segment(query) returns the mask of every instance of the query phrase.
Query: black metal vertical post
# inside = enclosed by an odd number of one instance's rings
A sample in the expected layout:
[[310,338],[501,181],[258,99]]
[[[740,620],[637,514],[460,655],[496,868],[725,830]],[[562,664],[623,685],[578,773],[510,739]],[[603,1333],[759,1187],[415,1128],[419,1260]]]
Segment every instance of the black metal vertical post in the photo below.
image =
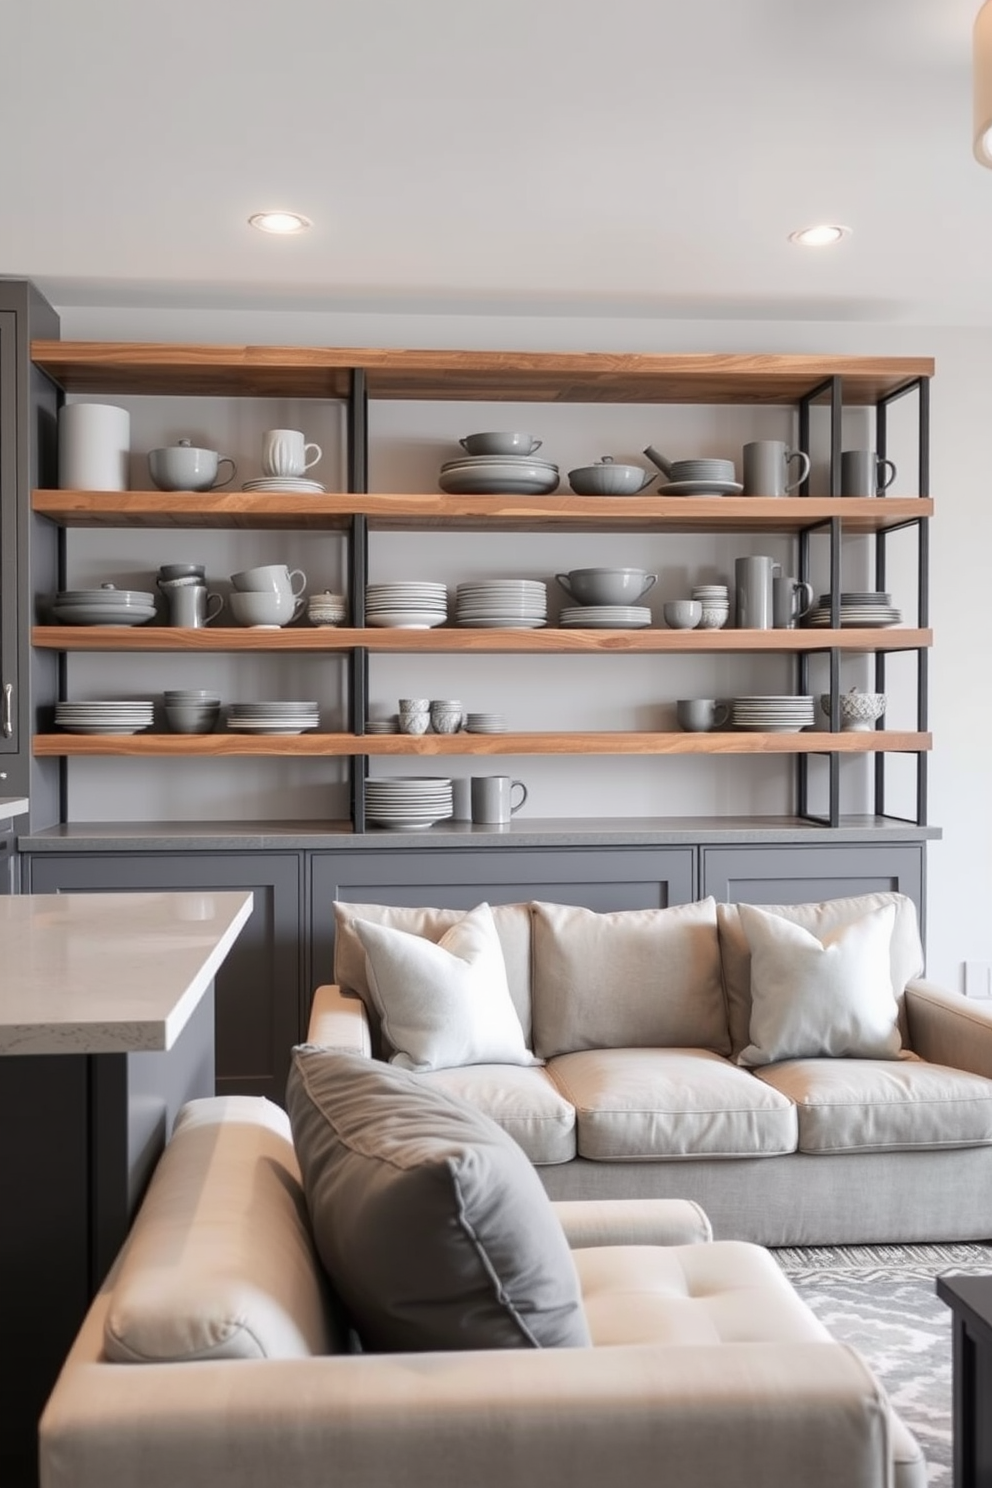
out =
[[[368,397],[366,377],[363,369],[353,369],[351,373],[347,414],[347,470],[349,492],[366,493],[368,488]],[[368,524],[366,515],[352,517],[348,557],[349,593],[352,627],[362,630],[365,625],[365,597],[368,578]],[[366,646],[352,647],[349,659],[349,719],[351,732],[360,738],[364,736],[368,705],[369,681],[369,654]],[[349,775],[352,823],[356,834],[366,831],[366,799],[365,784],[368,772],[368,754],[355,754],[351,758]]]

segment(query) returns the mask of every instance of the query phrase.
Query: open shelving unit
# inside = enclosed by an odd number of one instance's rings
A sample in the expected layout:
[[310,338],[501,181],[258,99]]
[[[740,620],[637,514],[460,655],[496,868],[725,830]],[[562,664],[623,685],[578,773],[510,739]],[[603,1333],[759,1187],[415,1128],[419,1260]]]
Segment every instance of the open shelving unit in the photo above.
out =
[[[292,627],[278,631],[207,628],[34,626],[33,647],[61,653],[155,652],[322,653],[344,655],[349,669],[349,730],[286,736],[81,735],[39,732],[32,745],[37,756],[223,757],[228,756],[345,757],[352,762],[353,828],[365,829],[364,785],[370,758],[522,755],[781,755],[795,759],[799,815],[834,826],[839,819],[839,763],[841,756],[875,755],[875,812],[882,814],[886,754],[911,754],[917,762],[917,824],[925,823],[927,730],[927,528],[934,509],[928,490],[930,359],[775,356],[545,354],[36,341],[33,362],[66,393],[278,397],[342,400],[347,407],[349,491],[316,496],[205,492],[35,490],[31,509],[61,527],[202,528],[341,532],[348,544],[352,625],[338,629]],[[800,578],[808,578],[812,541],[828,540],[835,623],[829,628],[763,631],[582,630],[378,629],[363,624],[369,534],[378,531],[786,533],[798,538]],[[799,410],[801,436],[808,442],[810,408],[824,402],[830,410],[830,496],[688,498],[402,494],[368,492],[369,403],[376,399],[646,403],[791,404]],[[808,691],[810,657],[829,656],[832,705],[830,729],[797,733],[561,732],[442,736],[366,735],[369,657],[377,654],[708,655],[771,652],[794,658],[796,691]],[[865,500],[839,497],[840,411],[846,404],[875,407],[877,450],[884,455],[887,411],[895,398],[918,398],[918,496]],[[887,535],[907,527],[918,532],[918,625],[875,630],[841,628],[837,612],[844,537],[867,534],[874,538],[876,587],[884,589]],[[887,653],[914,651],[917,659],[917,728],[842,733],[838,718],[839,663],[843,653],[872,654],[879,691]],[[822,818],[809,811],[807,765],[812,754],[829,759],[828,810]]]

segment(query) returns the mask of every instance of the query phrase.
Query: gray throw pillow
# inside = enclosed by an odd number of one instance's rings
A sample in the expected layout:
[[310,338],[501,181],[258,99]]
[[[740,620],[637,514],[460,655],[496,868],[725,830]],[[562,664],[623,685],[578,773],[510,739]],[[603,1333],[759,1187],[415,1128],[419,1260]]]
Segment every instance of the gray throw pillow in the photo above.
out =
[[561,1224],[532,1165],[514,1140],[476,1107],[425,1082],[419,1075],[351,1053],[301,1046],[293,1051],[287,1102],[318,1253],[367,1350],[387,1352],[590,1345],[576,1269]]

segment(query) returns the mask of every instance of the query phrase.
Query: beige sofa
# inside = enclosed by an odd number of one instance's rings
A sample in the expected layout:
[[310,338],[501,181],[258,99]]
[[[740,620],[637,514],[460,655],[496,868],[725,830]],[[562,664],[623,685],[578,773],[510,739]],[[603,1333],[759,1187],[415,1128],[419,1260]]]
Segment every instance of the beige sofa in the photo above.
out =
[[830,1339],[763,1250],[743,1243],[709,1241],[706,1217],[692,1204],[673,1202],[566,1203],[555,1206],[571,1245],[593,1347],[388,1354],[352,1354],[315,1257],[287,1114],[261,1098],[227,1097],[193,1102],[184,1109],[121,1255],[86,1318],[45,1410],[40,1427],[41,1488],[397,1488],[400,1484],[430,1488],[597,1488],[616,1481],[628,1488],[786,1488],[923,1488],[927,1472],[918,1448],[859,1355]]
[[[898,1008],[898,1058],[788,1058],[750,1069],[738,1062],[752,1035],[751,954],[739,906],[708,901],[674,910],[600,914],[560,905],[512,904],[492,907],[511,993],[528,1048],[545,1061],[539,1064],[482,1063],[429,1070],[422,1077],[474,1102],[518,1139],[554,1199],[682,1198],[694,1200],[709,1214],[716,1234],[772,1246],[986,1239],[992,1236],[992,1008],[922,981],[923,958],[914,905],[901,894],[881,893],[811,905],[764,907],[770,913],[825,938],[868,915],[892,914],[887,963]],[[462,912],[339,903],[335,907],[335,983],[316,990],[311,1035],[319,1043],[388,1058],[356,920],[371,921],[438,941]]]

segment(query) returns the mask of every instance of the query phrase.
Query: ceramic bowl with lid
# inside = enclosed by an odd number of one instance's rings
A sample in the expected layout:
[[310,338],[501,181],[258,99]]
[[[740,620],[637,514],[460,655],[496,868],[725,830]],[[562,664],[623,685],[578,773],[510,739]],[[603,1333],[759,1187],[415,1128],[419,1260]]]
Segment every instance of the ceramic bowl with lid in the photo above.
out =
[[568,477],[572,489],[576,494],[589,495],[633,495],[642,490],[656,478],[656,474],[636,465],[616,462],[610,455],[590,466],[579,467],[569,472]]

